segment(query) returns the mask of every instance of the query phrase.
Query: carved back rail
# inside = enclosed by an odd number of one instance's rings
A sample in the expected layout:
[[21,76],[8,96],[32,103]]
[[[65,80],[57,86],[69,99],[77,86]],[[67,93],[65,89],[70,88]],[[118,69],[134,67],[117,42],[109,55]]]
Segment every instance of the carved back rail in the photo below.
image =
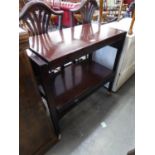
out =
[[38,35],[49,32],[48,31],[49,23],[50,23],[51,15],[53,14],[58,16],[58,25],[60,29],[62,25],[62,19],[63,11],[55,11],[50,8],[47,4],[41,1],[31,1],[27,3],[26,4],[21,11],[20,14],[19,20],[23,20],[22,21],[24,24],[26,29],[29,31],[30,35]]
[[90,23],[92,19],[93,15],[95,11],[98,7],[97,2],[94,0],[84,0],[78,8],[75,8],[70,10],[71,18],[71,26],[74,26],[74,15],[78,13],[79,14],[81,15],[81,20],[82,24]]

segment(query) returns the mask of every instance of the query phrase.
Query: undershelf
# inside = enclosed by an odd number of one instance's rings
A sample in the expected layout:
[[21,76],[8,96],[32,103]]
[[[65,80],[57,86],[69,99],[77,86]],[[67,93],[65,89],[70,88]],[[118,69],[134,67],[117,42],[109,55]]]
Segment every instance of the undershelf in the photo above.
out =
[[114,75],[112,71],[105,67],[97,63],[93,62],[84,62],[77,64],[73,64],[65,68],[63,72],[61,72],[54,77],[53,79],[52,77],[52,86],[51,88],[53,96],[55,100],[56,108],[59,112],[62,112],[66,110],[71,107],[82,98],[92,92],[100,86],[111,80],[113,80],[112,79]]

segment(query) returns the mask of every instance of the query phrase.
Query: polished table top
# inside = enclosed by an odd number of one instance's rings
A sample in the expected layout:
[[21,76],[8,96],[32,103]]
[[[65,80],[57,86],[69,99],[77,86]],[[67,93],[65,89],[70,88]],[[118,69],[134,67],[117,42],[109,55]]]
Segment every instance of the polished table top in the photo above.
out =
[[49,34],[44,34],[30,37],[29,41],[30,45],[30,49],[31,49],[47,62],[50,63],[54,64],[60,63],[66,61],[63,59],[68,59],[68,61],[72,59],[74,55],[78,56],[78,52],[84,55],[85,54],[89,53],[89,51],[92,51],[97,49],[95,48],[100,48],[107,44],[107,43],[111,43],[122,37],[126,34],[126,32],[121,30],[116,29],[107,27],[106,25],[92,24],[86,24],[82,25],[76,26],[75,27],[59,30],[52,32],[47,33]]
[[[123,44],[126,34],[126,32],[118,29],[110,28],[106,25],[90,24],[86,24],[51,32],[36,36],[29,37],[30,49],[34,51],[29,53],[36,53],[34,57],[31,56],[32,60],[37,64],[36,71],[39,67],[39,72],[42,82],[44,88],[44,92],[47,97],[48,96],[50,105],[53,106],[53,102],[54,100],[54,105],[61,115],[65,114],[67,110],[74,106],[78,102],[82,99],[105,83],[110,82],[110,87],[114,78],[115,72],[115,67],[112,70],[109,69],[104,66],[89,60],[91,59],[78,63],[73,63],[70,65],[64,67],[63,72],[59,72],[54,74],[49,74],[55,67],[59,67],[64,65],[65,63],[70,62],[78,58],[83,55],[89,54],[102,47],[109,44],[113,46],[117,46],[118,49],[115,61],[115,66],[117,65],[122,48]],[[52,93],[52,99],[50,98]]]

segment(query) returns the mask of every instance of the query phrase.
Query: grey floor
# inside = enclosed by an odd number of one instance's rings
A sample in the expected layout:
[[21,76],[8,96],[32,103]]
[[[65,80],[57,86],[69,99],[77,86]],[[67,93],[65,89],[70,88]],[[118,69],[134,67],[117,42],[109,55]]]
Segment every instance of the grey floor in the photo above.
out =
[[106,92],[104,88],[101,88],[82,102],[67,114],[60,122],[62,137],[61,141],[59,142],[46,153],[46,155],[126,155],[128,151],[134,148],[135,143],[134,138],[135,140],[135,130],[134,132],[135,126],[135,80],[133,75],[119,91],[111,96],[107,96],[105,92]]

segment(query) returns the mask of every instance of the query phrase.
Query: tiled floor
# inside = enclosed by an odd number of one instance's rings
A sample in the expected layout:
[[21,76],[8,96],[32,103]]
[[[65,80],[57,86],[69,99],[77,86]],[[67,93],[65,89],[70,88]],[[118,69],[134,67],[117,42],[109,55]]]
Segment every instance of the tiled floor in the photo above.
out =
[[135,142],[134,143],[135,136],[134,132],[135,126],[135,81],[134,76],[129,79],[125,85],[116,93],[111,96],[107,96],[104,89],[102,88],[90,96],[82,102],[65,116],[60,122],[62,137],[61,141],[58,143],[45,154],[48,155],[126,155],[128,151],[134,148]]

